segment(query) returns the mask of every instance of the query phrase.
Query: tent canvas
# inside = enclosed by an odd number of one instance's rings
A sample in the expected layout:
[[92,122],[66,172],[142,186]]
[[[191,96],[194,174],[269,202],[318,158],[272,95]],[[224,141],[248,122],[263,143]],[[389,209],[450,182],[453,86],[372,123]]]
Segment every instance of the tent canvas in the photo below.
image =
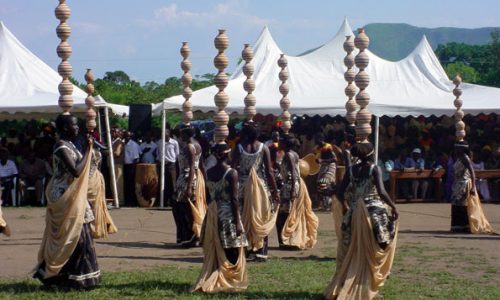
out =
[[[1,21],[0,24],[0,114],[2,114],[2,119],[10,119],[37,118],[53,116],[61,111],[58,102],[59,95],[58,88],[61,78],[58,73],[41,60],[22,44],[8,29]],[[86,93],[76,86],[73,86],[73,91],[74,103],[73,112],[84,112],[86,109],[85,101]],[[96,96],[96,106],[107,107],[114,113],[118,115],[128,114],[128,106],[107,104],[102,97]]]
[[[415,49],[405,58],[396,62],[387,61],[368,51],[370,59],[367,71],[370,76],[370,83],[367,90],[371,97],[369,109],[376,116],[409,116],[452,115],[454,110],[452,90],[454,86],[444,71],[427,40],[424,36]],[[346,98],[344,91],[346,84],[344,77],[345,68],[343,61],[346,54],[343,49],[344,36],[354,35],[348,23],[346,19],[334,37],[322,46],[302,56],[287,56],[289,76],[288,84],[290,88],[289,96],[291,103],[290,113],[300,115],[344,115]],[[256,84],[257,112],[263,114],[280,115],[281,109],[279,105],[280,96],[277,60],[282,52],[266,26],[254,46],[254,58],[252,62],[255,68],[254,79]],[[496,112],[500,114],[500,88],[496,88],[462,83],[464,104],[463,109],[465,113],[475,114]],[[245,77],[242,73],[243,61],[234,72],[225,91],[230,99],[226,112],[243,114],[245,92],[243,88]],[[206,112],[216,110],[212,99],[217,92],[215,85],[194,92],[191,99],[194,111]],[[162,110],[182,110],[183,97],[179,95],[166,99],[155,107],[154,112],[158,116]]]

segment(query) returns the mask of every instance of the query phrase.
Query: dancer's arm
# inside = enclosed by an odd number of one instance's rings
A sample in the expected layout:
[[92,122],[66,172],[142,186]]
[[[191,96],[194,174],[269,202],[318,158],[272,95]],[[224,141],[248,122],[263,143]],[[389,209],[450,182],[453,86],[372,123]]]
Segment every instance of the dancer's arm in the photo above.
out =
[[388,194],[383,184],[382,173],[380,167],[376,166],[374,166],[373,170],[371,175],[373,175],[376,188],[379,195],[384,202],[391,207],[391,211],[392,215],[395,220],[399,218],[399,213],[394,203]]
[[339,187],[336,190],[337,200],[341,203],[343,210],[343,214],[345,214],[346,213],[348,208],[345,201],[345,192],[349,184],[350,178],[350,168],[345,167],[345,173]]
[[239,203],[238,198],[238,173],[233,169],[232,168],[227,175],[226,179],[229,183],[229,193],[231,198],[232,210],[233,214],[235,218],[237,235],[241,235],[243,232],[242,224],[241,219]]
[[231,167],[237,171],[238,173],[239,171],[239,164],[240,156],[239,145],[238,145],[233,149],[231,157]]
[[268,183],[271,189],[273,200],[276,204],[280,203],[279,195],[275,178],[272,169],[273,171],[271,164],[270,153],[268,147],[264,145],[262,150],[263,152],[264,165],[266,173]]
[[[74,177],[79,177],[82,173],[87,162],[90,156],[91,151],[86,151],[84,157],[78,164],[71,156],[70,150],[65,148],[61,148],[56,152],[54,154],[59,156],[62,160],[65,166],[70,173]],[[93,147],[93,138],[89,137],[87,141],[88,147]],[[62,142],[59,142],[58,146],[63,146]]]
[[192,185],[194,177],[195,161],[195,148],[192,144],[188,144],[187,151],[188,151],[187,155],[189,166],[190,166],[189,171],[189,175],[187,179],[187,182],[185,194],[186,198],[190,201],[192,197]]
[[290,160],[289,168],[290,168],[289,172],[291,173],[291,183],[292,181],[291,190],[291,194],[293,198],[296,194],[296,190],[295,192],[296,187],[294,183],[295,183],[295,180],[299,180],[296,178],[298,174],[297,175],[294,171],[294,167],[297,163],[298,165],[298,159],[297,155],[294,154],[296,153],[290,153],[290,151],[287,155],[289,160]]
[[471,195],[476,193],[476,178],[474,169],[472,165],[472,163],[468,155],[464,155],[464,158],[466,159],[463,160],[466,168],[468,169],[471,175],[472,183]]

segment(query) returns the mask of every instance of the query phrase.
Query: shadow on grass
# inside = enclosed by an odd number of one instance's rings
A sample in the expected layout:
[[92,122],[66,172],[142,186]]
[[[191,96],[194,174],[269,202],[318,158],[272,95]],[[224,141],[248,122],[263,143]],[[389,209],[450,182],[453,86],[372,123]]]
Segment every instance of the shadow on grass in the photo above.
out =
[[476,240],[500,240],[500,235],[496,233],[493,233],[489,235],[476,235],[464,233],[453,233],[449,231],[435,230],[436,231],[428,230],[400,230],[399,233],[410,234],[425,234],[432,235],[432,237],[437,238],[463,239]]
[[176,296],[201,296],[204,298],[211,298],[222,299],[238,297],[243,297],[246,299],[319,299],[323,295],[300,291],[279,291],[267,292],[263,290],[252,291],[250,285],[250,289],[242,292],[230,293],[206,294],[198,291],[193,293],[189,292],[194,282],[192,284],[157,280],[149,280],[149,281],[120,284],[110,284],[103,286],[107,289],[113,289],[125,295],[127,294],[127,290],[132,290],[139,293],[142,291],[147,292],[152,289],[156,289],[171,293]]
[[142,260],[149,260],[170,261],[183,262],[192,263],[198,263],[202,264],[203,262],[203,257],[174,257],[152,256],[118,256],[102,255],[98,257],[99,259],[103,258],[120,259]]
[[[12,293],[17,296],[30,295],[35,294],[41,292],[47,292],[57,294],[64,293],[72,291],[78,291],[65,287],[47,287],[41,284],[39,280],[33,279],[25,279],[24,281],[5,283],[0,283],[0,291],[5,292]],[[80,290],[81,292],[85,292],[86,290]],[[92,289],[87,290],[89,291]]]
[[335,261],[336,259],[332,257],[321,257],[314,255],[309,255],[311,256],[301,257],[286,257],[272,258],[275,260],[280,260],[299,261],[311,261],[324,262],[328,262]]
[[160,249],[182,249],[181,247],[176,244],[172,243],[159,243],[137,242],[112,242],[100,241],[99,244],[118,247],[122,248],[133,249],[141,249],[145,248]]

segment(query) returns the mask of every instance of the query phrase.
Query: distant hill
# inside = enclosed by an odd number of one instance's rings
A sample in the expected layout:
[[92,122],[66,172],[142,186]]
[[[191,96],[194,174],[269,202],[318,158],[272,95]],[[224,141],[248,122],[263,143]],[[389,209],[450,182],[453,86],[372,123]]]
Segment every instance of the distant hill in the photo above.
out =
[[471,29],[449,27],[431,28],[423,28],[401,23],[372,23],[364,27],[370,38],[370,44],[369,49],[382,58],[395,61],[406,57],[415,47],[425,34],[434,50],[440,44],[445,44],[450,42],[454,42],[475,45],[488,44],[491,40],[490,33],[496,29],[500,28],[490,27]]

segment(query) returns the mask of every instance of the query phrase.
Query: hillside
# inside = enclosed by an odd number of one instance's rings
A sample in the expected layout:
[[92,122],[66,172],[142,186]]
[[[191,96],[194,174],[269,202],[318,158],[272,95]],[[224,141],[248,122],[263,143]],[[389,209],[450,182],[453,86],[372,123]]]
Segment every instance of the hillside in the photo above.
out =
[[456,28],[452,27],[428,28],[417,27],[407,24],[385,23],[373,23],[365,26],[366,31],[370,38],[370,51],[385,59],[392,60],[398,60],[408,55],[418,43],[424,34],[434,49],[440,44],[445,44],[450,42],[454,42],[475,45],[488,44],[491,40],[490,33],[497,28],[493,27],[489,27],[473,29]]

